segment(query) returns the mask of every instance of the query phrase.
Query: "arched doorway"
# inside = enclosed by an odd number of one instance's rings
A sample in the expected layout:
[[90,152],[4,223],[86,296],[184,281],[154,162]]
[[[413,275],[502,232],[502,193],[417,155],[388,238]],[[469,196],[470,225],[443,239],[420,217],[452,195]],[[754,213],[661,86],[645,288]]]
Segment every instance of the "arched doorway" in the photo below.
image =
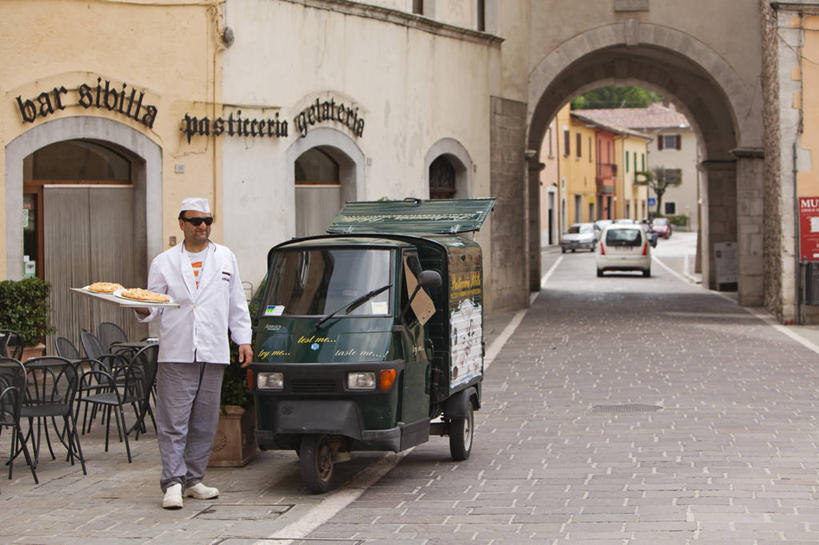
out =
[[[538,60],[530,82],[531,109],[527,149],[538,150],[549,123],[561,106],[571,97],[603,85],[632,84],[647,88],[671,99],[691,122],[702,146],[703,217],[699,247],[703,257],[703,282],[715,288],[714,243],[736,241],[739,251],[739,301],[745,305],[761,304],[763,299],[762,258],[753,235],[762,223],[763,196],[761,170],[762,157],[759,148],[760,132],[752,117],[739,118],[737,112],[753,111],[754,96],[742,86],[733,69],[708,46],[671,28],[645,23],[637,24],[639,40],[634,41],[635,30],[627,25],[615,24],[589,30],[565,42]],[[537,183],[530,167],[529,186],[532,191]],[[683,51],[677,46],[686,43]],[[536,156],[531,164],[539,162]]]
[[435,159],[429,167],[429,199],[451,199],[456,197],[456,173],[455,168],[450,160],[444,154]]
[[364,165],[365,161],[364,155],[354,142],[345,134],[332,128],[318,127],[307,132],[306,136],[299,139],[287,150],[287,157],[290,165],[289,172],[291,188],[294,186],[292,232],[297,237],[324,233],[330,222],[346,201],[363,200]]
[[[55,120],[35,127],[11,141],[6,147],[6,211],[7,277],[13,279],[37,275],[51,283],[50,318],[57,335],[67,336],[78,344],[81,329],[94,331],[100,321],[114,321],[138,338],[148,333],[146,327],[136,322],[131,312],[73,294],[68,288],[81,287],[95,281],[113,281],[132,286],[146,286],[148,258],[161,250],[162,209],[161,204],[161,149],[138,131],[107,119],[78,117]],[[51,349],[53,339],[47,339]]]
[[295,160],[295,168],[296,236],[298,237],[322,233],[330,223],[341,207],[341,184],[339,163],[333,158],[332,154],[320,147],[307,150]]

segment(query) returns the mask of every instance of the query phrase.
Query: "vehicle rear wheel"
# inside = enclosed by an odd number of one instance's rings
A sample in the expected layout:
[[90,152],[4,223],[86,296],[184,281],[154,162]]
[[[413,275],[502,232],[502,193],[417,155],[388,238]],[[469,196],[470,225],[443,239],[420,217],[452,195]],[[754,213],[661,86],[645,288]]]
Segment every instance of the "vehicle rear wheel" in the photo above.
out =
[[603,270],[598,268],[597,271],[597,277],[604,277]]
[[643,277],[649,277],[651,276],[651,272],[650,268],[649,268],[642,271]]
[[302,480],[312,493],[324,493],[330,489],[333,472],[333,450],[327,435],[306,435],[302,438],[299,450],[299,463]]
[[449,438],[450,450],[453,460],[460,461],[468,459],[470,454],[473,441],[474,413],[471,401],[467,403],[467,415],[462,418],[453,418],[449,425]]
[[561,248],[561,253],[566,253],[566,248],[561,247],[563,248]]

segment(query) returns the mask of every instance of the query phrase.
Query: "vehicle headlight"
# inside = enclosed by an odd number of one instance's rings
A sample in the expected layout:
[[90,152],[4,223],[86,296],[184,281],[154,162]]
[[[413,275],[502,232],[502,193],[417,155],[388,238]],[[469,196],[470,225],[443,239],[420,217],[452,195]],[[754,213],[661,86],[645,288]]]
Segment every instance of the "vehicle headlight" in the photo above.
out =
[[357,371],[347,373],[347,387],[351,390],[375,390],[376,386],[376,376],[374,372],[369,372]]
[[284,386],[283,373],[281,372],[259,372],[257,375],[257,385],[258,389],[267,390],[282,390]]

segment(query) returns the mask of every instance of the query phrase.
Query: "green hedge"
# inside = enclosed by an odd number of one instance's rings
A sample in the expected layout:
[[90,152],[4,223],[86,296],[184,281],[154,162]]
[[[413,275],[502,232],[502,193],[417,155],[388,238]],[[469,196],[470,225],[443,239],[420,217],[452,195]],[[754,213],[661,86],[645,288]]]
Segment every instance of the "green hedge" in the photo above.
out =
[[50,290],[50,284],[46,283],[35,277],[17,281],[8,280],[0,281],[0,329],[12,329],[19,334],[26,346],[32,346],[41,342],[47,334],[53,333],[54,329],[49,323],[48,312],[49,314],[48,298]]
[[688,215],[668,215],[667,218],[669,222],[673,225],[677,226],[684,227],[688,225]]

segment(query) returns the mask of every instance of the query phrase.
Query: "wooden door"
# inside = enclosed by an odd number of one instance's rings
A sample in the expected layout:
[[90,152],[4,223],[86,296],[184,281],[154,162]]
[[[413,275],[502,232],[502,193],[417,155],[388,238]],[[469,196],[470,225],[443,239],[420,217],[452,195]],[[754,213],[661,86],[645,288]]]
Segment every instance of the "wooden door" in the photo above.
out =
[[[94,332],[101,321],[112,321],[123,327],[133,340],[147,336],[147,327],[137,322],[132,311],[70,292],[68,288],[85,286],[95,281],[116,281],[127,287],[145,287],[147,280],[147,271],[137,270],[136,264],[143,261],[135,257],[145,252],[146,241],[134,238],[134,191],[131,185],[61,185],[44,185],[43,196],[43,242],[45,259],[44,270],[45,280],[51,283],[52,322],[56,329],[56,336],[66,336],[80,348],[80,333],[83,329]],[[48,350],[53,353],[53,336],[48,341]]]

